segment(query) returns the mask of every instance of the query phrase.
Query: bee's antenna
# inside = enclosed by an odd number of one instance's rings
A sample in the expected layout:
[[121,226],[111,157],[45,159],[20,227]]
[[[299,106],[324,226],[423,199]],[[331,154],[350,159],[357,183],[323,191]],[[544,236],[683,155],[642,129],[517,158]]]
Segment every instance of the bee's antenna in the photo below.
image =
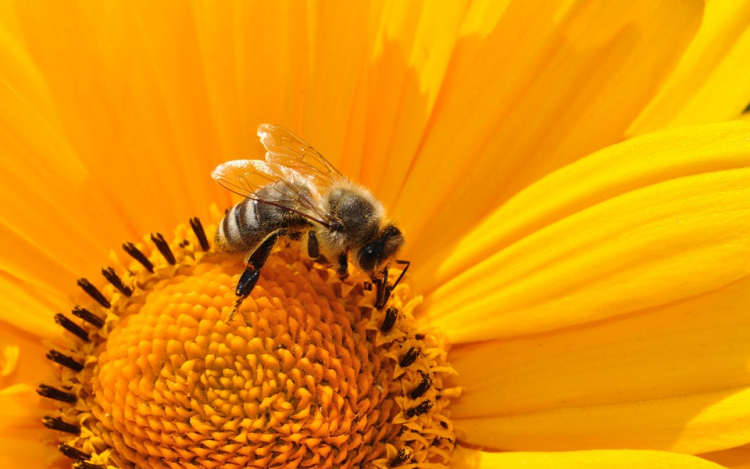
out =
[[400,275],[394,283],[391,289],[395,289],[402,279],[410,266],[411,262],[407,260],[395,260],[396,263],[401,265],[405,265],[405,266]]

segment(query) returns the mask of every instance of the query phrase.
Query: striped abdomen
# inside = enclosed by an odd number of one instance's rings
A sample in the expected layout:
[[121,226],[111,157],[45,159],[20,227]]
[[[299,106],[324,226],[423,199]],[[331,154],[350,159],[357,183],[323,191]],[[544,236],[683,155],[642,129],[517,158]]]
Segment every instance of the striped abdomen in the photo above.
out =
[[[230,209],[224,217],[218,228],[216,236],[216,243],[223,251],[239,253],[249,253],[269,234],[279,229],[284,229],[290,232],[300,231],[310,226],[309,222],[299,215],[287,209],[250,199],[245,199]],[[264,199],[265,187],[257,192],[259,198]],[[273,200],[266,196],[264,200]]]

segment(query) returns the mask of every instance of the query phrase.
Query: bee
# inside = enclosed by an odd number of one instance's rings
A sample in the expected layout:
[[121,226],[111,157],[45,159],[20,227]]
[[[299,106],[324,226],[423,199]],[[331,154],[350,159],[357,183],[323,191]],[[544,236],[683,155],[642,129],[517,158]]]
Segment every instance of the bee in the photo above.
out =
[[[216,241],[219,250],[229,253],[246,254],[246,267],[236,286],[237,302],[231,316],[252,291],[260,276],[260,272],[279,238],[301,239],[306,234],[307,251],[311,259],[326,263],[330,260],[334,260],[339,278],[347,278],[350,252],[357,268],[366,273],[377,287],[375,307],[379,309],[384,307],[393,289],[400,282],[410,265],[409,261],[394,259],[404,242],[403,233],[386,216],[384,207],[367,189],[351,182],[319,153],[292,132],[282,127],[263,123],[258,128],[257,133],[266,150],[265,160],[239,160],[224,162],[213,171],[212,177],[227,189],[245,198],[226,213],[217,230]],[[388,285],[388,270],[392,260],[405,267],[393,285]]]

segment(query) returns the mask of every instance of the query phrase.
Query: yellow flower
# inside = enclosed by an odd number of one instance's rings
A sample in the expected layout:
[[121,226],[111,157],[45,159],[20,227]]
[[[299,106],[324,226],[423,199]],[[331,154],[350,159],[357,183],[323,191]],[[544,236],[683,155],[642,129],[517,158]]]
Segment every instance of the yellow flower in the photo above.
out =
[[211,169],[224,160],[262,157],[253,129],[262,121],[283,125],[301,134],[346,174],[374,191],[406,234],[411,291],[425,299],[414,313],[423,331],[441,330],[452,347],[448,359],[458,374],[448,384],[463,389],[448,409],[458,442],[450,467],[719,467],[748,467],[750,434],[750,123],[736,119],[749,101],[750,6],[739,2],[669,0],[465,2],[189,2],[28,2],[0,4],[2,187],[0,305],[0,460],[8,467],[46,467],[58,453],[40,418],[51,409],[33,390],[52,373],[45,354],[61,334],[53,316],[76,303],[76,278],[92,277],[113,258],[108,250],[152,232],[170,233],[193,215],[211,222],[210,205],[227,208],[237,201],[210,179]]

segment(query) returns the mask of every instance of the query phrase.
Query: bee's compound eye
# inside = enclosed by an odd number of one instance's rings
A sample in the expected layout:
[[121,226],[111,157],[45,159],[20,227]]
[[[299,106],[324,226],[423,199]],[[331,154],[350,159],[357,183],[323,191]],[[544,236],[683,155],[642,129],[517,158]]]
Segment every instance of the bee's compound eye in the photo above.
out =
[[361,269],[366,272],[371,272],[376,269],[382,256],[383,248],[383,243],[379,240],[370,243],[361,248],[357,256],[358,263]]

